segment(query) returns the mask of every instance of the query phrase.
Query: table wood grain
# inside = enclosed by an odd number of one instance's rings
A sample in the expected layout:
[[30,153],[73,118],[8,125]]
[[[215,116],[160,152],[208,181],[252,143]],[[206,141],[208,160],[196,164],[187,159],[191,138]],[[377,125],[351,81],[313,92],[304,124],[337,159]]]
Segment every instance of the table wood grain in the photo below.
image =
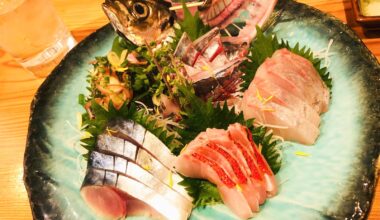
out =
[[[32,74],[24,70],[5,53],[0,50],[0,219],[32,219],[32,217],[27,195],[23,182],[23,160],[30,110],[30,104],[36,91],[44,79],[35,78]],[[100,7],[102,0],[53,0],[58,12],[76,39],[80,41],[94,31],[108,22]],[[308,4],[333,15],[353,28],[376,57],[380,61],[380,38],[367,38],[364,33],[361,27],[357,25],[352,17],[352,12],[350,0],[301,0],[299,1]],[[369,218],[371,220],[376,220],[380,219],[380,187],[377,187],[375,200]]]

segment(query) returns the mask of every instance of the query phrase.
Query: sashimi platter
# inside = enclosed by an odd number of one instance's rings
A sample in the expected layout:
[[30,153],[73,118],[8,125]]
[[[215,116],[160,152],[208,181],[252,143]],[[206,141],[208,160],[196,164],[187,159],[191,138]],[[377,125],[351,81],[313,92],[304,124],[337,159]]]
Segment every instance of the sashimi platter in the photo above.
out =
[[194,1],[144,0],[106,0],[101,6],[110,23],[89,36],[71,51],[40,87],[33,102],[24,165],[24,178],[34,219],[167,219],[171,220],[204,219],[366,219],[370,210],[377,179],[376,165],[380,147],[380,66],[376,59],[349,28],[336,19],[313,8],[290,0],[216,0]]

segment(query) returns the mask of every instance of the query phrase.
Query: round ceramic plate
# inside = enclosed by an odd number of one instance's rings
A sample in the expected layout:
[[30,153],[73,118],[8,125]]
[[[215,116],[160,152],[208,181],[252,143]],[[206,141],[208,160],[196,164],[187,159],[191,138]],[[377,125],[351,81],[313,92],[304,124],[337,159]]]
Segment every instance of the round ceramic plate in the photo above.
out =
[[[355,34],[338,20],[305,5],[290,1],[275,10],[278,16],[268,29],[266,33],[276,33],[279,38],[286,39],[293,45],[298,42],[309,47],[314,51],[325,50],[332,39],[329,56],[331,63],[328,69],[333,79],[332,97],[330,110],[322,116],[321,134],[314,146],[308,147],[288,142],[283,152],[283,165],[276,177],[279,184],[279,194],[264,204],[255,219],[357,219],[365,218],[369,212],[376,182],[375,177],[375,163],[379,154],[380,132],[380,65]],[[80,136],[77,126],[77,114],[84,111],[78,103],[78,95],[82,93],[87,94],[86,76],[92,67],[89,63],[96,56],[105,55],[111,47],[115,34],[109,24],[91,35],[74,48],[41,86],[36,95],[33,104],[25,157],[25,183],[30,199],[33,214],[36,219],[98,219],[82,200],[79,192],[84,175],[83,163],[81,159],[81,153],[78,147]],[[191,219],[234,219],[235,217],[223,204],[192,211]],[[308,153],[308,157],[296,156],[297,151]]]

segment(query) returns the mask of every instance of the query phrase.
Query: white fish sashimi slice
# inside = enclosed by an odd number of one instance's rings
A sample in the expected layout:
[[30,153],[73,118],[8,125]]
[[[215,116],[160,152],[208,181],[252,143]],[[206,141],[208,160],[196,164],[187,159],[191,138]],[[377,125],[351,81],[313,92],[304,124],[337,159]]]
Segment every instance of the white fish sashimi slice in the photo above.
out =
[[259,67],[257,71],[254,79],[255,80],[251,81],[259,85],[261,81],[267,80],[272,82],[276,84],[285,91],[288,92],[310,104],[314,109],[316,106],[309,103],[311,102],[306,99],[305,93],[308,91],[304,91],[296,85],[291,81],[285,78],[281,75],[281,72],[275,71],[273,71],[273,67],[276,63],[270,58],[267,58],[263,64]]
[[291,93],[287,92],[271,81],[267,80],[262,80],[258,83],[255,81],[251,82],[256,85],[256,97],[258,96],[266,102],[274,102],[278,104],[291,109],[299,115],[299,117],[302,117],[309,121],[317,127],[319,126],[320,122],[320,117],[316,110],[307,103]]
[[304,96],[305,94],[306,101],[317,109],[318,113],[322,113],[326,111],[328,107],[329,101],[329,92],[326,86],[310,61],[300,56],[293,53],[286,49],[281,49],[276,51],[273,55],[271,59],[272,63],[269,70],[277,73],[281,73],[281,76],[289,80],[302,90],[305,91]]
[[323,81],[311,62],[303,57],[293,53],[286,49],[282,49],[275,52],[272,57],[273,58],[282,60],[282,62],[290,63],[292,67],[296,70],[299,75],[303,74],[303,76],[308,84],[303,86],[311,86],[315,89],[317,97],[316,98],[320,103],[321,112],[326,112],[328,109],[329,101],[330,97],[328,88]]
[[[304,97],[305,97],[305,101],[312,106],[314,106],[316,110],[319,114],[323,112],[323,102],[322,98],[319,94],[324,90],[320,90],[314,86],[312,86],[316,84],[315,83],[309,79],[305,78],[302,78],[301,74],[302,75],[307,75],[306,73],[300,74],[305,71],[298,71],[292,65],[290,69],[289,66],[285,67],[284,68],[284,64],[278,62],[280,62],[279,60],[270,72],[271,71],[275,72],[276,70],[276,74],[281,74],[281,77],[291,82],[298,88],[303,91]],[[279,71],[277,70],[281,70],[281,72]]]
[[269,102],[263,105],[258,98],[249,94],[256,93],[247,90],[244,96],[243,101],[242,107],[245,119],[256,118],[256,120],[264,124],[274,125],[272,128],[274,133],[281,136],[287,140],[296,141],[308,145],[313,144],[319,135],[319,129],[314,125],[305,119],[301,117],[295,112],[290,109],[278,104],[273,102]]

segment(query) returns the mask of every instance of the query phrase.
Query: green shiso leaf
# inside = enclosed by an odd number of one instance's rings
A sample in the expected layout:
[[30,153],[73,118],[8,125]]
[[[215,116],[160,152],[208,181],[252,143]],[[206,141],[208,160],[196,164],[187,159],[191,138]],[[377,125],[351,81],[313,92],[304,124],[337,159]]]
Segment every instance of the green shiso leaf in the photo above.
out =
[[223,202],[221,198],[218,190],[216,186],[208,181],[206,180],[200,179],[196,179],[184,177],[184,180],[179,183],[180,185],[184,186],[188,193],[193,199],[194,197],[193,204],[196,207],[203,207],[207,205],[217,204]]
[[250,44],[248,59],[241,64],[241,71],[244,73],[242,77],[243,81],[242,88],[243,91],[247,89],[254,77],[256,72],[259,67],[265,60],[273,55],[275,51],[279,49],[286,48],[290,51],[307,59],[312,63],[314,67],[317,71],[328,88],[331,89],[332,85],[332,80],[326,67],[322,67],[320,59],[315,58],[311,50],[305,46],[301,48],[298,43],[292,48],[287,41],[283,40],[279,41],[275,35],[270,36],[266,36],[261,29],[257,26],[257,35],[255,40]]
[[180,30],[175,30],[177,31],[176,35],[179,39],[185,31],[186,32],[192,41],[198,38],[209,31],[210,27],[204,24],[199,15],[199,14],[198,10],[193,16],[188,8],[185,3],[185,1],[182,1],[183,10],[184,14],[184,18],[183,21],[180,21],[179,24],[181,28]]
[[[253,139],[257,145],[262,145],[262,153],[274,173],[278,172],[281,166],[281,151],[279,148],[279,142],[272,139],[272,135],[267,133],[267,128],[263,127],[255,127],[253,124],[253,120],[244,120],[243,113],[236,114],[234,108],[229,109],[226,104],[214,106],[211,101],[205,102],[194,94],[190,89],[185,86],[179,86],[178,89],[182,96],[187,97],[187,106],[184,106],[183,118],[181,122],[185,129],[176,130],[181,137],[181,142],[185,145],[194,139],[199,133],[204,131],[208,128],[212,128],[227,129],[230,124],[239,123],[250,129]],[[185,186],[188,192],[193,198],[193,203],[196,207],[208,205],[221,202],[220,196],[217,192],[216,186],[210,183],[206,180],[202,180],[185,177],[181,184]]]

